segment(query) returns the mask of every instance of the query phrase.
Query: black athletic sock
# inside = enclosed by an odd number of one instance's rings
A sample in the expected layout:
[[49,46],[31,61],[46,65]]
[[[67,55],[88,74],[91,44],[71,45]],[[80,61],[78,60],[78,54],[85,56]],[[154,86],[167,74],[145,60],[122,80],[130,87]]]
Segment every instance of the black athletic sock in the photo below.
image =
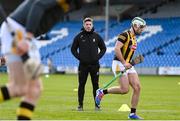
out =
[[10,97],[8,89],[6,86],[4,86],[0,88],[0,103],[10,99]]
[[108,92],[106,88],[105,90],[103,90],[104,95],[105,94],[108,94]]
[[136,108],[131,108],[131,113],[136,113]]

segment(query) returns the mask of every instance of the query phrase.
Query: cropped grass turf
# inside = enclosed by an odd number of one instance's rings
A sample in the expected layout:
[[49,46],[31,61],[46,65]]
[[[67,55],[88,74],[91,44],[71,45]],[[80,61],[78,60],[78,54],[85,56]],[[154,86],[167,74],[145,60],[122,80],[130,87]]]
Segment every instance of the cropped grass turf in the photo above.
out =
[[[78,87],[77,75],[50,75],[47,79],[44,75],[42,77],[44,85],[44,89],[41,97],[39,101],[33,117],[33,119],[52,120],[126,120],[129,112],[118,112],[118,110],[122,104],[126,104],[130,105],[131,93],[131,89],[128,95],[107,95],[103,98],[101,107],[103,111],[94,111],[94,104],[92,94],[92,87],[91,82],[89,77],[86,86],[86,90],[84,102],[84,111],[80,112],[76,111],[77,105],[78,105],[77,100],[77,91],[73,91]],[[177,84],[180,82],[180,76],[140,76],[141,84],[142,88],[141,91],[141,96],[137,112],[140,116],[148,120],[180,120],[180,85]],[[0,105],[0,120],[11,119],[16,119],[16,108],[18,107],[20,99],[14,99]],[[111,75],[100,75],[100,87],[104,87],[102,86],[114,77]],[[7,79],[7,74],[0,74],[0,85],[4,85]],[[117,81],[112,84],[117,86]]]

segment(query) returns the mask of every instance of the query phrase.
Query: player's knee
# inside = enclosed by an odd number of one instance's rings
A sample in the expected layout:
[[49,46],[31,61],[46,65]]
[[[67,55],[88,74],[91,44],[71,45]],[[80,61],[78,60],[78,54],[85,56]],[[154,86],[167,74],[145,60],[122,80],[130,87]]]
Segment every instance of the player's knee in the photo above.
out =
[[8,83],[8,86],[7,84],[10,93],[12,97],[21,97],[25,95],[27,93],[28,89],[28,85],[25,83],[22,84],[21,82],[21,84],[16,82],[10,81],[12,82]]
[[127,94],[129,92],[129,88],[121,88],[122,90],[121,89],[121,94]]
[[138,84],[133,87],[133,88],[135,92],[140,92],[141,88],[140,84]]
[[41,86],[40,84],[37,88],[37,90],[38,98],[40,96],[43,90],[42,84]]
[[33,96],[34,94],[34,98],[39,98],[43,89],[42,85],[41,84],[37,84],[32,87],[33,90],[32,91]]
[[26,95],[27,91],[28,91],[27,86],[22,86],[24,87],[20,86],[15,86],[13,87],[14,89],[15,96],[20,97]]

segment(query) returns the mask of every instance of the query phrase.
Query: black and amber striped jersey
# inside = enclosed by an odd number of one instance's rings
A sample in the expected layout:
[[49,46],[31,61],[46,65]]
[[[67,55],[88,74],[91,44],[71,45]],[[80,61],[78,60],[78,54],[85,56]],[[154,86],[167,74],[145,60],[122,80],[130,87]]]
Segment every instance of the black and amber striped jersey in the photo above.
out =
[[[137,47],[137,43],[135,35],[132,35],[129,30],[127,31],[126,31],[118,35],[118,37],[117,41],[119,41],[123,43],[124,44],[122,48],[119,50],[121,51],[124,58],[126,62],[130,62],[135,51]],[[115,54],[114,60],[119,60]]]

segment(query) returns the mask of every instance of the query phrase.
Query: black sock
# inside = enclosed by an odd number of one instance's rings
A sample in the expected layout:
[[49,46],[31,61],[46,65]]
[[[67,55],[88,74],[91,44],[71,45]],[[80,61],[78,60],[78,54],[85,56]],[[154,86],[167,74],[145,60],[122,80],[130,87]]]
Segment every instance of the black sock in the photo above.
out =
[[17,120],[31,120],[34,109],[35,108],[34,105],[31,104],[27,102],[21,102],[21,103],[17,111]]
[[103,90],[104,95],[105,94],[108,94],[108,92],[106,88],[105,90]]
[[10,99],[10,97],[8,89],[5,85],[4,87],[1,87],[0,90],[0,104],[2,102]]
[[131,108],[131,113],[136,113],[136,108]]

